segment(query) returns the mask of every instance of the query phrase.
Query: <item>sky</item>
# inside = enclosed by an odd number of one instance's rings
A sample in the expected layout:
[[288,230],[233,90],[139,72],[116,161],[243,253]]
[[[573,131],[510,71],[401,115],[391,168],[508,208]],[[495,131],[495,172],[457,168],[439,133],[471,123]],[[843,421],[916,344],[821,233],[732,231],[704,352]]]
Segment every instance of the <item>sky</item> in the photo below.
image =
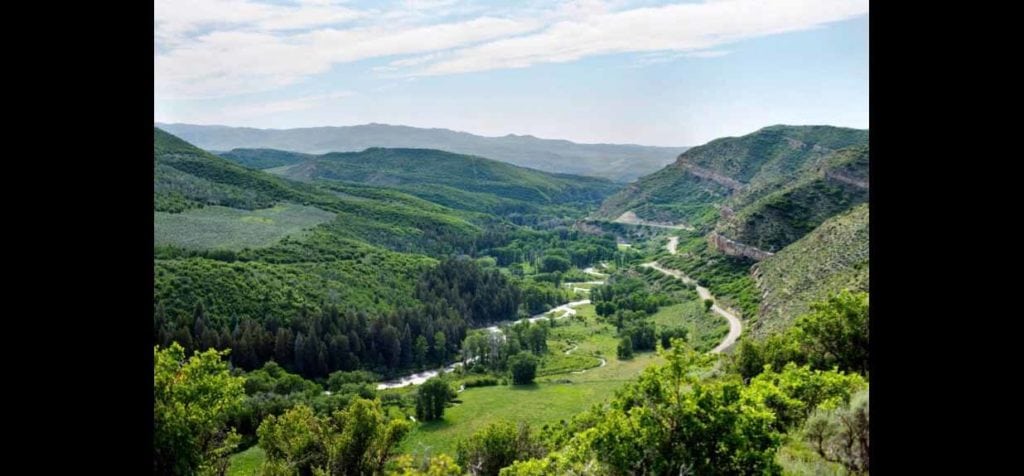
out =
[[154,37],[155,121],[284,129],[376,123],[452,129],[486,136],[525,135],[587,143],[625,143],[668,146],[697,146],[718,137],[742,135],[773,124],[868,127],[868,2],[864,0],[699,0],[695,1],[601,0],[546,1],[452,0],[333,1],[329,0],[156,0]]

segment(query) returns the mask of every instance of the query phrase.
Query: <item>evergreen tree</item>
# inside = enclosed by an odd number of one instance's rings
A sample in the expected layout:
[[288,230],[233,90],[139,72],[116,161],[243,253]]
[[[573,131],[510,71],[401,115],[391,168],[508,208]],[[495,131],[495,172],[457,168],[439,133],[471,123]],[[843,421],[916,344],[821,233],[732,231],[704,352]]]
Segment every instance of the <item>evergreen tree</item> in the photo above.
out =
[[172,341],[178,343],[185,349],[186,353],[190,352],[195,349],[195,347],[192,334],[187,325],[183,321],[175,331],[172,336]]
[[277,330],[275,341],[274,360],[286,368],[290,368],[293,366],[294,346],[294,336],[291,330],[287,328],[281,327]]
[[307,365],[304,357],[306,354],[307,350],[306,336],[301,332],[299,332],[294,341],[294,363],[296,372],[303,375],[307,373]]

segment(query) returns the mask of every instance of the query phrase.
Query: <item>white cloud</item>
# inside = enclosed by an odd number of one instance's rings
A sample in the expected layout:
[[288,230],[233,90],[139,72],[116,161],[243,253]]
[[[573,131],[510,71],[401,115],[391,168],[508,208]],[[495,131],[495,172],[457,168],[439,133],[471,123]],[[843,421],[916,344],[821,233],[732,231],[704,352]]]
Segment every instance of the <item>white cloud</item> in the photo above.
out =
[[705,51],[698,51],[690,53],[686,53],[685,56],[689,57],[700,58],[714,58],[724,56],[730,53],[729,51],[723,50],[709,50]]
[[453,20],[448,16],[457,2],[447,0],[405,1],[407,7],[384,11],[359,10],[328,1],[300,0],[290,5],[274,5],[248,0],[156,0],[155,49],[156,94],[163,99],[208,98],[274,90],[329,71],[333,65],[373,58],[399,57],[374,71],[384,75],[428,76],[522,67],[542,63],[565,62],[596,55],[625,52],[687,54],[696,57],[711,57],[726,54],[715,48],[738,40],[810,28],[864,14],[868,9],[868,0],[720,0],[655,7],[636,8],[623,1],[573,0],[546,7],[502,10],[493,7],[490,14],[476,14],[480,4],[458,5],[459,9],[476,15]]
[[323,29],[286,36],[260,32],[216,32],[197,37],[188,44],[158,55],[156,59],[156,91],[166,97],[191,98],[213,97],[270,90],[295,83],[304,78],[325,72],[334,64],[385,56],[423,53],[447,49],[537,29],[540,25],[532,21],[483,17],[459,23],[433,25],[393,30],[382,25],[344,30]]
[[267,102],[250,102],[224,107],[213,113],[203,112],[191,114],[175,111],[169,115],[180,121],[208,124],[231,123],[246,123],[251,120],[284,113],[308,110],[329,104],[340,99],[348,98],[356,94],[351,91],[336,91],[328,93]]
[[598,54],[659,51],[698,51],[744,39],[817,27],[829,22],[844,20],[867,13],[869,3],[865,0],[719,0],[709,2],[634,9],[590,16],[581,20],[561,21],[536,34],[498,40],[457,51],[452,58],[429,65],[416,73],[424,75],[449,74],[528,66],[539,63],[551,63],[571,61]]
[[187,34],[206,28],[244,28],[262,31],[300,29],[346,22],[365,16],[369,13],[363,12],[323,1],[315,2],[306,1],[290,6],[259,3],[249,0],[158,0],[154,3],[155,25],[155,36],[158,41],[173,45],[187,40]]
[[460,2],[460,0],[405,0],[401,3],[405,9],[422,10],[432,10],[452,6]]

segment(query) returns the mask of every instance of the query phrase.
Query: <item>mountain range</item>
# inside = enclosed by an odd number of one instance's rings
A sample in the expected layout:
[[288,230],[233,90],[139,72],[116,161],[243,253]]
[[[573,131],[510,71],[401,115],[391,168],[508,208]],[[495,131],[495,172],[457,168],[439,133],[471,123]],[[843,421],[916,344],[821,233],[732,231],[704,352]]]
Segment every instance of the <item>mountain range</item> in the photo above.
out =
[[262,129],[213,125],[167,124],[157,122],[156,126],[206,150],[223,152],[238,148],[263,148],[313,154],[323,154],[333,152],[357,152],[376,147],[437,149],[455,153],[473,155],[549,172],[601,177],[624,183],[653,172],[671,162],[688,147],[661,147],[626,144],[583,144],[562,140],[543,139],[527,135],[508,135],[500,137],[487,137],[444,129],[432,129],[380,124],[334,127],[321,127],[286,129]]

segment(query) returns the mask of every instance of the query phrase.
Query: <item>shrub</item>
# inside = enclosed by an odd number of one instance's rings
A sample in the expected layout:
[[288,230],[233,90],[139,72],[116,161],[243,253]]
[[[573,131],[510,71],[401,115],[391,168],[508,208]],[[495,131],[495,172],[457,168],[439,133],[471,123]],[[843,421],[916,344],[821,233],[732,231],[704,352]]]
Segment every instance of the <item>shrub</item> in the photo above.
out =
[[536,370],[538,365],[537,358],[529,352],[521,352],[509,359],[509,366],[511,371],[513,384],[520,385],[532,383],[536,375]]

